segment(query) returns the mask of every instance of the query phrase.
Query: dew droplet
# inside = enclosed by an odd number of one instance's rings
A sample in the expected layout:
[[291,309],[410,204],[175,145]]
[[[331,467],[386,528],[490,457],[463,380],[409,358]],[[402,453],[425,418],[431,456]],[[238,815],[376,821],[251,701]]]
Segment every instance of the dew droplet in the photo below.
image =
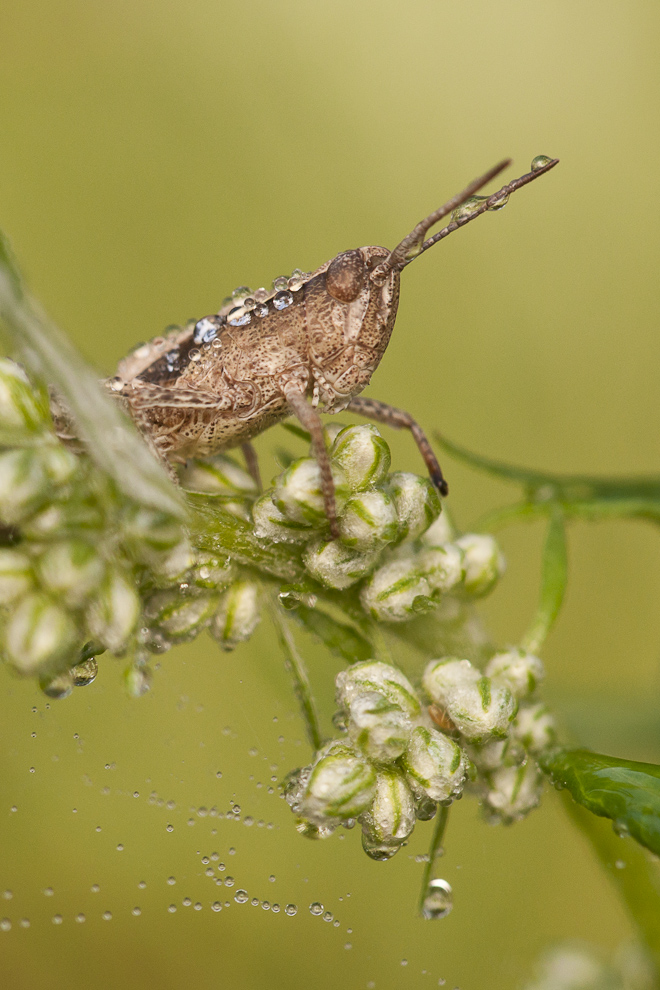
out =
[[89,686],[95,680],[98,673],[98,665],[96,659],[92,657],[74,666],[71,670],[74,686],[79,687]]
[[539,155],[534,158],[531,163],[531,172],[537,172],[543,168],[553,160],[545,155]]
[[120,378],[116,377],[111,381],[110,386],[111,390],[117,392],[121,392],[124,386],[124,382]]
[[470,197],[460,206],[451,213],[451,221],[459,221],[471,216],[488,197],[475,195]]
[[490,203],[487,209],[490,211],[498,211],[504,208],[508,202],[509,198],[509,193],[504,193],[496,199]]
[[264,287],[260,287],[254,292],[253,297],[257,303],[262,303],[267,299],[270,294],[268,290]]
[[272,283],[273,289],[277,292],[288,289],[288,277],[281,276],[274,279]]
[[222,906],[221,902],[217,901],[212,903],[211,907],[213,911],[217,912],[221,910],[222,910]]
[[247,902],[249,898],[247,891],[243,889],[238,889],[234,896],[234,900],[238,903],[242,904]]
[[251,289],[246,286],[240,286],[233,290],[231,296],[232,300],[241,300],[251,295]]
[[253,897],[251,900],[251,906],[255,907],[259,905],[260,902],[258,897]]
[[68,670],[63,673],[46,680],[40,681],[40,687],[44,694],[51,698],[59,700],[66,698],[72,693],[73,687],[73,678],[71,670]]
[[229,887],[233,886],[235,882],[234,878],[231,876],[227,876],[224,881],[225,885]]
[[196,902],[193,907],[195,911],[199,911],[202,910],[202,905],[200,902]]
[[84,913],[81,913],[77,914],[75,919],[77,923],[84,923],[86,919],[86,917]]
[[258,303],[255,307],[254,312],[259,318],[263,318],[267,316],[269,311],[267,303]]
[[202,356],[201,351],[197,348],[192,348],[189,352],[189,358],[191,362],[197,362],[201,361]]
[[177,909],[175,904],[170,904],[168,908],[168,912],[171,913],[175,913]]
[[52,921],[53,924],[58,925],[62,924],[63,920],[63,919],[62,915],[58,914],[57,914],[53,916]]
[[295,916],[298,910],[297,905],[291,903],[286,905],[284,909],[285,913],[289,916]]
[[262,909],[267,911],[270,910],[271,905],[269,901],[265,899],[262,903]]
[[0,922],[0,931],[9,931],[11,928],[11,921],[7,918],[3,918]]
[[183,906],[189,906],[193,903],[190,897],[184,897],[182,901]]
[[321,915],[324,909],[323,905],[319,902],[313,902],[310,906],[309,910],[312,915],[317,916]]
[[112,913],[108,910],[107,910],[103,912],[102,916],[103,920],[107,921],[112,920]]
[[324,921],[329,923],[329,922],[333,921],[334,917],[332,913],[330,911],[326,911],[323,915],[323,919]]
[[30,920],[27,918],[22,918],[19,923],[21,927],[25,928],[29,928],[30,926]]
[[290,306],[293,302],[293,294],[287,290],[278,292],[273,298],[273,306],[280,311]]
[[304,276],[302,271],[296,268],[288,280],[288,288],[293,292],[297,291],[301,288],[304,283]]
[[453,894],[451,885],[445,880],[437,877],[429,882],[423,902],[421,912],[423,917],[428,920],[434,920],[446,917],[451,911],[453,907]]
[[256,301],[253,296],[249,296],[242,301],[243,308],[247,311],[253,311],[257,305]]
[[213,315],[202,318],[195,324],[195,328],[193,336],[193,342],[198,345],[207,344],[215,339],[222,324],[221,318],[217,316]]
[[276,914],[280,912],[280,905],[277,903],[273,903],[271,907],[271,912]]
[[135,916],[140,916],[141,914],[141,908],[137,906],[132,909],[132,915]]
[[228,316],[228,324],[233,327],[239,327],[247,325],[251,322],[251,313],[241,309],[236,315],[232,317],[232,311]]

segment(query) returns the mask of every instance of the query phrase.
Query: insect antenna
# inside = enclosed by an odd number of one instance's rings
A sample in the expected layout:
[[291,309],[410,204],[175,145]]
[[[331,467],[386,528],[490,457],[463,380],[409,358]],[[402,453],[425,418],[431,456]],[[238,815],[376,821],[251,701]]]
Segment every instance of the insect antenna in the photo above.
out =
[[[503,207],[512,193],[550,170],[558,163],[559,159],[550,159],[540,155],[532,164],[531,171],[505,185],[488,197],[475,197],[474,194],[511,163],[510,159],[503,160],[430,215],[418,223],[413,230],[393,249],[388,257],[373,270],[371,278],[379,282],[392,270],[400,271],[426,250],[455,230],[469,222],[487,210],[497,210]],[[449,224],[427,240],[424,239],[430,228],[448,214],[453,214]]]

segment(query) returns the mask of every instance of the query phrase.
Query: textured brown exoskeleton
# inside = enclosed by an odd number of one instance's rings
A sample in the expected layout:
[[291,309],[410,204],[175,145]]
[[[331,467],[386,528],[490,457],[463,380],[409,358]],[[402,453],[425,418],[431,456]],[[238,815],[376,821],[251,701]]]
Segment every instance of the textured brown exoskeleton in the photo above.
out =
[[[161,457],[179,460],[242,445],[252,474],[259,480],[256,459],[249,441],[268,427],[293,413],[310,433],[320,469],[327,516],[333,536],[338,535],[332,476],[318,408],[330,414],[346,410],[412,432],[435,485],[443,495],[448,491],[439,464],[422,429],[408,413],[358,394],[367,386],[387,347],[396,318],[401,270],[424,251],[486,210],[503,207],[510,193],[552,168],[558,161],[541,157],[533,162],[532,170],[488,197],[469,199],[510,162],[499,164],[421,222],[393,251],[375,245],[346,251],[310,273],[295,272],[292,277],[275,279],[272,291],[236,290],[231,300],[216,313],[137,348],[119,363],[117,377],[106,382],[111,391],[123,400],[137,426]],[[425,241],[428,230],[452,211],[457,211],[447,226]]]

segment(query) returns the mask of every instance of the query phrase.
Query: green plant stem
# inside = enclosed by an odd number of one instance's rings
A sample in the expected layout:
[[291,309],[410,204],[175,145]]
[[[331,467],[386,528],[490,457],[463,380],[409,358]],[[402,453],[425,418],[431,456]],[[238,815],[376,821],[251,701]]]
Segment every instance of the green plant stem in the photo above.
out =
[[521,647],[532,653],[537,653],[544,642],[561,608],[567,583],[568,570],[565,523],[561,509],[557,506],[552,513],[549,523],[543,554],[540,599],[536,615],[530,627],[521,640]]
[[271,606],[271,613],[278,638],[285,657],[285,665],[292,678],[295,693],[298,700],[310,743],[315,752],[322,747],[322,739],[315,704],[312,696],[310,682],[304,662],[299,654],[287,621],[280,606],[273,600]]
[[429,884],[436,876],[435,864],[437,859],[441,856],[442,845],[450,810],[449,806],[439,806],[436,814],[434,830],[428,853],[428,859],[425,865],[421,886],[419,904],[419,913],[422,914],[424,902]]
[[[581,807],[564,791],[561,796],[566,812],[590,843],[592,847],[631,914],[639,933],[655,965],[657,982],[660,987],[660,870],[657,861],[631,839],[622,839],[615,834],[609,822],[595,816]],[[622,862],[626,865],[622,868],[617,868]]]

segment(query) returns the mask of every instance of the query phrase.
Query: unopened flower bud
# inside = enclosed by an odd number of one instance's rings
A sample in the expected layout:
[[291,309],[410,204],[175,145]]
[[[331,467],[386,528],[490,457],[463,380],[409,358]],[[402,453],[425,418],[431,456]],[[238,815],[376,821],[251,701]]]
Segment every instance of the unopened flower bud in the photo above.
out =
[[243,495],[252,496],[257,493],[256,483],[253,478],[230,457],[223,454],[219,454],[214,457],[202,460],[196,459],[188,461],[180,477],[182,487],[189,491],[230,496]]
[[10,359],[0,358],[0,444],[10,446],[31,442],[38,435],[47,431],[50,425],[47,395],[41,389],[32,385],[23,369]]
[[400,707],[378,692],[370,692],[353,697],[349,707],[348,734],[353,745],[369,759],[379,763],[390,763],[399,758],[406,749],[412,728],[412,724],[409,717]]
[[254,533],[257,538],[274,542],[282,542],[298,544],[306,542],[314,536],[314,531],[306,524],[294,521],[278,509],[273,502],[270,493],[266,492],[255,501],[252,506],[252,515],[254,523]]
[[71,649],[76,637],[76,631],[70,616],[46,595],[36,592],[22,599],[10,615],[5,631],[5,651],[10,662],[21,674],[31,674],[59,660]]
[[424,550],[415,556],[416,565],[427,580],[429,585],[434,592],[446,593],[450,591],[460,583],[463,576],[463,554],[454,544],[448,543],[443,546],[433,547]]
[[324,433],[326,445],[329,449],[332,446],[337,437],[343,430],[347,428],[347,424],[336,422],[325,423],[324,429]]
[[195,562],[195,557],[193,549],[189,540],[185,537],[172,550],[153,558],[150,567],[151,575],[158,584],[171,583],[182,578]]
[[52,544],[38,560],[38,571],[43,586],[55,596],[60,596],[67,605],[74,607],[81,605],[92,591],[100,584],[104,573],[104,564],[95,547],[83,540],[74,539]]
[[393,500],[386,492],[378,490],[356,493],[347,502],[339,522],[340,538],[345,545],[363,551],[379,549],[396,539],[398,532],[398,518]]
[[434,801],[448,801],[454,799],[462,791],[467,774],[468,760],[458,743],[436,730],[418,726],[411,735],[408,747],[402,761],[402,765],[412,784],[420,788]]
[[307,780],[300,805],[301,816],[314,823],[323,824],[326,820],[355,818],[366,809],[373,799],[376,787],[376,773],[370,764],[347,746],[334,741],[319,752]]
[[414,557],[393,560],[377,569],[362,589],[359,597],[366,612],[373,617],[386,622],[398,622],[405,621],[414,615],[432,608],[431,588],[425,576],[419,570]]
[[87,610],[87,622],[92,637],[113,652],[120,652],[127,644],[129,638],[137,622],[140,611],[140,600],[130,578],[121,571],[112,569],[108,573]]
[[374,693],[384,696],[390,703],[399,707],[412,719],[419,717],[421,709],[419,700],[410,682],[398,668],[380,661],[368,661],[355,664],[337,674],[336,681],[336,700],[338,707],[349,709],[357,697]]
[[41,506],[47,496],[49,484],[41,458],[41,448],[26,448],[3,451],[0,455],[0,519],[3,523],[12,524],[18,523],[27,518]]
[[224,651],[231,651],[239,644],[249,639],[260,619],[258,596],[258,586],[254,581],[240,580],[235,582],[223,595],[212,619],[209,632]]
[[556,743],[556,726],[554,718],[546,706],[541,703],[529,705],[521,705],[516,718],[512,726],[512,734],[526,749],[533,753],[541,752]]
[[121,519],[121,530],[123,539],[139,560],[147,559],[152,560],[154,553],[159,555],[174,549],[180,542],[183,536],[183,528],[180,521],[167,513],[137,505],[132,505],[124,512]]
[[[312,458],[301,458],[292,462],[284,472],[277,477],[272,498],[275,505],[287,518],[311,527],[321,527],[327,523],[324,500],[321,484],[321,473],[317,461]],[[349,494],[344,474],[340,467],[333,465],[332,472],[335,488],[335,503],[339,515]]]
[[47,477],[54,486],[59,487],[70,481],[78,468],[78,458],[62,444],[58,442],[54,444],[49,444],[41,448],[41,461]]
[[343,469],[351,490],[360,490],[380,484],[385,478],[389,470],[391,459],[389,447],[375,426],[369,424],[360,426],[350,426],[341,431],[335,439],[330,451],[332,461]]
[[442,512],[421,536],[421,543],[426,547],[443,547],[454,539],[454,528],[451,523],[447,510],[444,507]]
[[378,551],[365,552],[353,549],[336,540],[327,541],[317,539],[306,548],[303,557],[306,568],[313,578],[328,587],[342,589],[352,586],[369,572],[378,558]]
[[415,805],[413,795],[402,774],[394,770],[383,770],[378,773],[376,783],[376,792],[371,806],[361,817],[363,832],[363,847],[370,857],[377,860],[387,860],[393,856],[413,830],[415,823]]
[[544,669],[541,659],[520,649],[512,649],[492,656],[484,672],[490,677],[507,686],[514,696],[519,699],[523,699],[532,695],[544,676]]
[[483,741],[492,736],[503,738],[508,734],[509,724],[516,712],[516,702],[510,691],[503,685],[498,684],[485,677],[466,660],[451,657],[429,662],[423,676],[423,686],[432,699],[446,714],[462,735],[469,741]]
[[471,597],[480,597],[487,594],[494,586],[505,570],[505,561],[495,540],[491,536],[482,534],[466,534],[455,541],[456,545],[464,552],[463,566],[464,570],[463,591]]
[[524,817],[540,803],[543,779],[536,765],[531,759],[518,767],[503,767],[496,770],[490,775],[490,788],[485,798],[485,807],[491,812],[494,819],[509,824]]
[[421,535],[437,519],[441,512],[441,502],[437,490],[428,479],[414,474],[403,472],[396,472],[389,476],[387,488],[394,500],[399,521],[399,541],[406,539],[411,540]]
[[161,631],[170,641],[185,642],[194,638],[210,623],[218,604],[218,596],[210,592],[199,591],[193,594],[184,595],[177,587],[152,594],[145,605],[144,615],[150,626]]
[[18,551],[10,548],[0,548],[0,604],[7,604],[22,596],[32,588],[34,583],[34,577],[30,558]]

